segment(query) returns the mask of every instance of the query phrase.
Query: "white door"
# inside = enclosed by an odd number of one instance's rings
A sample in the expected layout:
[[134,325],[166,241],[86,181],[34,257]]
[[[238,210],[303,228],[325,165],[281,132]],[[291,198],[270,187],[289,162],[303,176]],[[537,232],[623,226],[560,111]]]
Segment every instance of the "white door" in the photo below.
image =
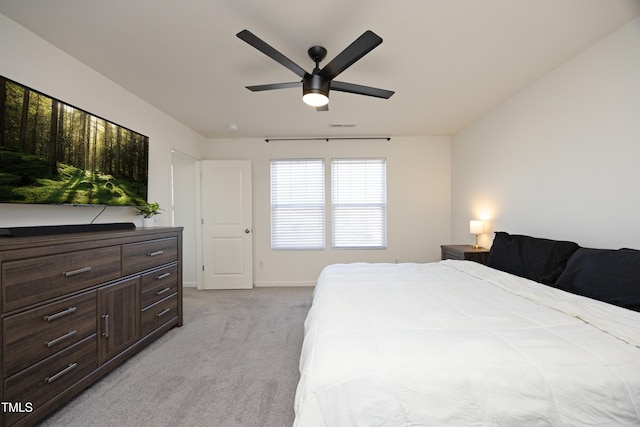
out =
[[201,170],[203,253],[203,289],[240,289],[253,287],[252,238],[252,208],[251,165],[250,161],[201,161]]

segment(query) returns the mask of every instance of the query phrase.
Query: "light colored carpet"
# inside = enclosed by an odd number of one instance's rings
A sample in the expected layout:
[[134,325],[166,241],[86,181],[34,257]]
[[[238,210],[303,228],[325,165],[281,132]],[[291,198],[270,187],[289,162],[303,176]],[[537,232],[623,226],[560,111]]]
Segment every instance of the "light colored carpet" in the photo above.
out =
[[41,424],[48,427],[116,426],[120,427],[165,426],[278,427],[291,426],[294,418],[293,403],[299,375],[298,365],[303,333],[303,323],[311,303],[312,288],[258,288],[250,290],[198,291],[189,287],[184,293],[185,322],[183,328],[175,328],[81,394]]

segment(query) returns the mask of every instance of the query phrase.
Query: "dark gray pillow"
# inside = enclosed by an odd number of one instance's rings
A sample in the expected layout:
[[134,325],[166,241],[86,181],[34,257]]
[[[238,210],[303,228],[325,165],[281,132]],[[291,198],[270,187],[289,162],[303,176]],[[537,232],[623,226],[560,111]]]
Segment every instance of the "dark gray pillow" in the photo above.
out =
[[640,312],[640,251],[631,249],[622,249],[616,250],[581,248],[569,259],[565,270],[556,282],[558,288],[574,293]]
[[514,235],[504,232],[496,232],[495,237],[489,254],[487,266],[545,284],[554,284],[566,266],[568,260],[579,247],[577,243],[566,241],[560,241],[520,235]]

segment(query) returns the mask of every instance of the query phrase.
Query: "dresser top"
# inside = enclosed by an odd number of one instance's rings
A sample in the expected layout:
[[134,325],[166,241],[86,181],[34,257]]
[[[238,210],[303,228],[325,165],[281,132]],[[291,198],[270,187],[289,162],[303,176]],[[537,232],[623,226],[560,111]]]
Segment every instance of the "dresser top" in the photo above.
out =
[[135,241],[166,237],[171,234],[182,231],[184,227],[156,227],[152,228],[139,228],[131,230],[125,230],[71,233],[39,236],[17,237],[4,236],[0,237],[0,252],[17,249],[65,244],[114,244],[125,243],[128,241]]

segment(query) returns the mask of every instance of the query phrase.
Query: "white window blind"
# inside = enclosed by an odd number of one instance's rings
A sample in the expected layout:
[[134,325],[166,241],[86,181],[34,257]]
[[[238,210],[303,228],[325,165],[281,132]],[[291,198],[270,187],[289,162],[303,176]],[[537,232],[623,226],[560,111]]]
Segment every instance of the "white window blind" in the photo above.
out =
[[332,248],[350,248],[385,249],[387,244],[386,221],[386,159],[333,159],[331,163],[332,203]]
[[292,160],[271,160],[271,248],[278,250],[316,250],[325,248],[325,194],[324,159],[304,159]]

